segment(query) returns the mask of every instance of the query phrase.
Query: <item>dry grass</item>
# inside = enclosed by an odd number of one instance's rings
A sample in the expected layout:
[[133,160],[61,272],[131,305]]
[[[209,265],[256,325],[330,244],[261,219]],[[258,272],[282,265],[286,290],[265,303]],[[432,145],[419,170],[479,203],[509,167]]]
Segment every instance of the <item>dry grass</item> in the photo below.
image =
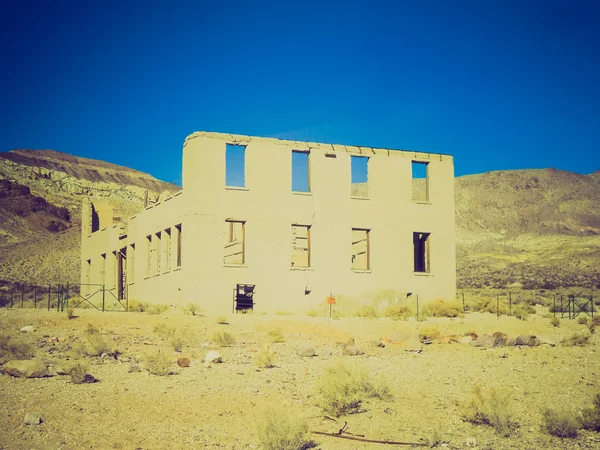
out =
[[600,432],[600,393],[597,393],[594,398],[593,407],[584,409],[582,412],[582,427],[587,430],[593,431]]
[[216,317],[215,322],[218,324],[224,325],[228,325],[228,322],[226,317],[221,315]]
[[163,304],[152,304],[147,308],[147,312],[150,314],[157,315],[162,314],[169,311],[170,308],[169,305]]
[[272,350],[268,348],[264,348],[264,349],[258,352],[255,357],[254,360],[256,366],[264,369],[273,367],[276,358],[275,354]]
[[159,350],[151,353],[146,356],[146,368],[151,374],[159,376],[165,376],[169,374],[172,363],[172,358],[167,354]]
[[338,362],[326,368],[318,383],[320,395],[320,407],[327,413],[339,417],[343,415],[361,412],[361,407],[364,401],[369,398],[376,398],[388,401],[392,397],[390,385],[383,379],[373,381],[365,368],[342,362]]
[[555,327],[559,327],[561,322],[559,318],[558,317],[554,317],[550,320],[550,324]]
[[578,346],[580,347],[588,345],[591,335],[586,333],[577,332],[573,334],[564,338],[560,343],[566,346]]
[[426,303],[423,309],[423,313],[425,316],[438,317],[457,317],[463,314],[462,305],[457,301],[446,301],[442,299],[437,299],[431,302]]
[[103,354],[114,354],[114,348],[111,342],[104,336],[100,334],[100,330],[93,325],[88,323],[85,333],[86,346],[85,351],[88,356],[100,356]]
[[463,419],[474,424],[480,424],[492,426],[498,433],[504,436],[508,436],[517,428],[518,424],[512,420],[512,402],[508,393],[492,388],[484,390],[479,386],[474,387],[471,398],[467,404],[463,405]]
[[270,406],[266,408],[256,421],[256,425],[257,435],[262,448],[266,450],[304,450],[314,447],[316,444],[308,439],[308,426],[305,421],[291,416],[286,410]]
[[7,333],[0,333],[0,358],[8,360],[15,359],[21,360],[24,359],[29,359],[33,357],[35,353],[34,347],[30,344],[20,337],[14,337]]
[[283,332],[279,329],[275,329],[268,332],[268,338],[271,343],[282,343],[286,340],[285,339]]
[[85,377],[89,370],[89,365],[85,363],[81,362],[77,362],[67,371],[71,379],[74,384],[81,384],[85,381]]
[[542,410],[542,429],[547,433],[560,438],[576,438],[578,434],[579,424],[575,416],[568,412],[562,409],[556,409],[546,408]]
[[369,305],[362,305],[356,310],[355,315],[356,317],[365,318],[377,318],[377,313],[374,307]]
[[410,308],[406,305],[391,305],[384,310],[384,316],[390,318],[394,320],[406,320],[410,317],[412,313]]
[[229,333],[227,332],[216,332],[212,335],[212,339],[215,344],[221,347],[229,347],[233,346],[236,342],[235,338]]

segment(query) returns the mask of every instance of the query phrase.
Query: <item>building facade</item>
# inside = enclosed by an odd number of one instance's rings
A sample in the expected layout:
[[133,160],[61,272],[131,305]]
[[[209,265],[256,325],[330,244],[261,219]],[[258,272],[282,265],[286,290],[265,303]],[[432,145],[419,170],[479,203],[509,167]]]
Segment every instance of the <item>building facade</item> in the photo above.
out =
[[124,223],[113,223],[112,208],[106,203],[85,201],[82,216],[81,274],[84,291],[91,295],[98,285],[104,285],[114,298],[175,305],[198,304],[204,311],[218,313],[232,312],[234,292],[237,284],[255,284],[254,310],[268,312],[285,311],[296,312],[325,308],[327,296],[338,297],[338,307],[369,303],[378,305],[405,299],[408,293],[417,294],[424,301],[439,298],[454,299],[456,282],[453,160],[452,156],[408,151],[291,141],[216,133],[198,132],[186,137],[183,150],[183,190],[150,206]]

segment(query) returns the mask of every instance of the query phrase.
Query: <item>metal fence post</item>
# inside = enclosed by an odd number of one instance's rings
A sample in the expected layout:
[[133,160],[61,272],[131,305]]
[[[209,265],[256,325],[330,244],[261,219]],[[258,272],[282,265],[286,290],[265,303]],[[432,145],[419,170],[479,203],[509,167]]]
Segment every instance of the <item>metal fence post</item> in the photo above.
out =
[[51,295],[51,284],[49,284],[48,287],[48,303],[47,307],[48,311],[50,311]]
[[13,298],[14,288],[14,284],[11,288],[11,300],[10,305],[11,303],[11,310],[13,307]]
[[106,311],[105,310],[105,286],[106,285],[102,284],[102,312]]
[[416,318],[418,322],[419,320],[419,297],[417,293],[416,295]]
[[24,284],[21,284],[21,306],[23,309],[24,305]]
[[500,316],[499,309],[499,294],[497,294],[497,319],[499,319],[499,314]]
[[463,313],[465,313],[465,299],[464,292],[462,292],[462,299],[463,309]]
[[37,287],[34,283],[34,309],[38,308],[37,307]]
[[509,316],[512,316],[512,292],[509,292]]

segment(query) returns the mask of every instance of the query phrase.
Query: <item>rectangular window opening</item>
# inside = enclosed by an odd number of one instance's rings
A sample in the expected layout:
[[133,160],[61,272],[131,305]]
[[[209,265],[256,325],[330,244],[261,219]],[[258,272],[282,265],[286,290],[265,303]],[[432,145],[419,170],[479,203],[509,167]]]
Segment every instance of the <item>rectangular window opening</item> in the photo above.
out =
[[176,243],[176,252],[175,256],[176,266],[178,268],[182,266],[182,225],[180,224],[175,226],[176,234],[177,234]]
[[146,273],[147,277],[152,275],[152,263],[154,255],[154,247],[152,244],[152,235],[149,235],[146,237],[147,241],[147,258]]
[[294,267],[306,268],[310,267],[310,226],[298,225],[292,225],[292,245],[291,266]]
[[414,272],[423,273],[430,273],[430,233],[414,232],[413,234],[414,256]]
[[155,234],[155,241],[156,245],[155,252],[155,256],[156,264],[154,268],[155,269],[154,273],[158,275],[161,271],[163,260],[162,261],[161,244],[162,236],[161,232],[159,232]]
[[134,278],[135,270],[134,272],[135,252],[135,244],[131,244],[130,246],[129,257],[130,261],[129,266],[129,283],[133,283],[135,281]]
[[412,161],[412,197],[413,201],[420,201],[425,202],[429,201],[429,163],[418,161]]
[[101,276],[101,281],[103,285],[105,285],[106,265],[106,253],[102,253],[104,254],[101,254],[101,268],[100,272]]
[[117,252],[117,266],[116,270],[117,278],[116,282],[117,288],[117,299],[120,300],[126,299],[127,295],[127,249],[128,248],[124,247]]
[[364,229],[352,229],[352,270],[370,270],[370,249],[369,238],[370,230]]
[[310,192],[310,184],[309,161],[309,152],[299,151],[292,151],[292,192]]
[[171,240],[171,228],[167,228],[163,233],[164,241],[165,239],[164,248],[164,270],[167,271],[171,270],[171,254],[172,248],[171,250],[172,245]]
[[224,248],[224,264],[231,265],[243,265],[245,262],[245,222],[241,221],[231,221],[227,220],[226,225],[225,234],[226,236]]
[[245,187],[245,154],[246,146],[240,145],[226,144],[226,187]]
[[351,155],[351,197],[362,197],[366,198],[369,196],[368,187],[368,169],[369,157],[355,156]]

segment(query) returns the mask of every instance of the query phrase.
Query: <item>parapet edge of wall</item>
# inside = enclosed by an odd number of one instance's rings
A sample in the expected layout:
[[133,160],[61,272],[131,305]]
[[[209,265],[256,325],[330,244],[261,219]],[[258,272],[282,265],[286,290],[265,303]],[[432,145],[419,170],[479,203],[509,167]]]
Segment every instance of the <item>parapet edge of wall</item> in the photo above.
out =
[[341,153],[343,152],[358,156],[370,156],[378,154],[390,154],[390,152],[400,153],[405,157],[410,157],[416,160],[428,161],[429,160],[452,161],[453,157],[449,154],[418,151],[406,149],[389,149],[339,144],[332,144],[271,138],[214,132],[198,131],[187,136],[184,142],[184,149],[188,142],[197,138],[204,138],[220,140],[230,144],[248,144],[251,142],[260,142],[273,144],[284,145],[300,151],[304,150],[309,151],[313,149],[319,149],[331,153]]

